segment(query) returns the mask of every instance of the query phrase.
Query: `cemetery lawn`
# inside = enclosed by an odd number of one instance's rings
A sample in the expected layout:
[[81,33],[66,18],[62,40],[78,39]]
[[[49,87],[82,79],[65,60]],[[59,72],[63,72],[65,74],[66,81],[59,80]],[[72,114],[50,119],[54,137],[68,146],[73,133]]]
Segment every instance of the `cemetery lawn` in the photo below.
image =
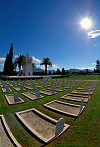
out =
[[[79,86],[79,85],[77,86],[62,92],[59,92],[55,95],[49,96],[45,96],[44,94],[44,98],[40,99],[36,101],[32,101],[26,98],[22,95],[20,94],[23,93],[19,91],[18,93],[19,95],[25,102],[21,104],[9,106],[4,97],[4,95],[7,93],[2,93],[1,88],[0,89],[0,114],[3,114],[5,117],[8,125],[11,131],[19,143],[24,147],[28,146],[29,147],[37,147],[44,146],[44,143],[40,141],[33,135],[27,132],[27,131],[20,123],[17,119],[15,115],[16,112],[18,112],[29,109],[34,108],[55,119],[59,120],[59,118],[64,117],[65,119],[65,123],[70,125],[69,129],[67,130],[60,136],[55,140],[47,145],[46,146],[52,147],[50,146],[57,147],[67,147],[65,146],[72,147],[78,146],[81,147],[86,147],[90,146],[95,147],[99,147],[100,145],[100,81],[98,81],[97,85],[93,94],[90,100],[87,104],[83,104],[86,106],[81,115],[76,119],[73,117],[62,115],[58,113],[53,112],[43,107],[43,104],[45,104],[53,100],[58,100],[75,104],[80,104],[80,102],[75,102],[61,99],[59,98],[65,94],[69,93],[75,89],[77,89]],[[85,76],[85,78],[89,79],[96,79],[97,77],[98,76],[94,76],[91,78],[92,76]],[[11,86],[12,93],[16,92]],[[25,92],[33,91],[27,89]],[[78,78],[78,75],[76,79],[80,79],[80,75]],[[80,86],[82,85],[86,82],[83,82]]]

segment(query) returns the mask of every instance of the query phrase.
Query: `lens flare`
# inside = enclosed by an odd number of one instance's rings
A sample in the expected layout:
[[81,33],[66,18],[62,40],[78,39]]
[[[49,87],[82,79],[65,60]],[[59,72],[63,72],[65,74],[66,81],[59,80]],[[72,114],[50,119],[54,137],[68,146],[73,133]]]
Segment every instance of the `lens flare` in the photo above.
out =
[[91,28],[92,24],[90,19],[88,18],[84,18],[84,20],[83,18],[81,22],[82,28],[87,29]]

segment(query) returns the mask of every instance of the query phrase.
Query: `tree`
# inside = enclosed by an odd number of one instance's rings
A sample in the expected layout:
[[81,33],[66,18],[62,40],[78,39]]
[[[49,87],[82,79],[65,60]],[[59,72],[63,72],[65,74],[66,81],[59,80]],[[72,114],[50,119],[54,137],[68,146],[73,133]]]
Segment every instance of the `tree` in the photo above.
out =
[[58,67],[56,73],[58,75],[60,75],[60,71]]
[[32,63],[32,69],[36,69],[36,67],[34,63]]
[[19,75],[21,75],[21,65],[23,67],[24,64],[26,64],[26,60],[25,62],[26,58],[24,55],[19,55],[19,57],[15,60],[14,65],[15,69],[16,68],[18,64],[19,71]]
[[13,44],[11,44],[10,51],[8,55],[7,53],[6,59],[4,65],[4,74],[9,76],[12,75],[13,75],[14,68],[13,61]]
[[65,70],[66,69],[62,68],[62,75],[65,75]]
[[100,72],[100,61],[98,59],[96,62],[96,69],[99,74]]
[[44,65],[45,67],[45,75],[47,75],[47,65],[52,66],[52,62],[49,61],[51,60],[47,57],[46,59],[45,57],[40,65]]

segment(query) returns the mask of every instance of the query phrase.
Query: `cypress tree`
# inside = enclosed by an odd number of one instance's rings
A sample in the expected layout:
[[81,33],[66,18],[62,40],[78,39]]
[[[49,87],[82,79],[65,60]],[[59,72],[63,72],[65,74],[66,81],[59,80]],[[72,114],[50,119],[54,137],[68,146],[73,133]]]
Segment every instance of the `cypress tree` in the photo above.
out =
[[11,44],[10,50],[8,55],[7,53],[6,59],[4,65],[4,74],[9,76],[12,75],[13,75],[14,66],[13,65],[13,44]]

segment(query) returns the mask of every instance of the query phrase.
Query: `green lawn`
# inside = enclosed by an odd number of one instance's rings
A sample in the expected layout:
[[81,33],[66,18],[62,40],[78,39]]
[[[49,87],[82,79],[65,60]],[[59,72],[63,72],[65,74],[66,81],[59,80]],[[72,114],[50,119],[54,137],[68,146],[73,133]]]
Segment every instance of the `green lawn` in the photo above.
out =
[[[76,119],[72,117],[66,116],[50,111],[43,107],[43,103],[44,104],[55,99],[71,103],[80,104],[80,102],[76,102],[65,100],[60,99],[60,97],[67,93],[68,93],[79,87],[79,86],[69,89],[63,92],[59,92],[55,95],[51,96],[46,96],[42,99],[35,101],[31,101],[23,96],[22,97],[21,92],[18,92],[20,97],[25,101],[25,103],[11,106],[8,105],[4,97],[4,94],[7,94],[1,92],[1,87],[0,90],[0,114],[2,114],[4,115],[9,126],[13,134],[20,144],[24,147],[33,147],[33,146],[37,147],[45,145],[35,137],[28,133],[26,130],[20,123],[15,116],[15,114],[16,112],[32,108],[34,107],[35,108],[51,117],[58,120],[59,118],[64,117],[65,119],[65,123],[71,124],[70,125],[69,129],[62,134],[62,135],[52,142],[45,146],[68,146],[73,147],[77,146],[81,147],[82,146],[84,147],[89,146],[96,147],[100,146],[100,81],[98,81],[96,88],[90,100],[87,104],[83,104],[86,106],[84,110],[80,116]],[[90,75],[88,76],[81,76],[81,79],[99,79],[98,75]],[[80,79],[80,76],[73,76],[75,77],[71,77],[72,80],[72,78],[76,79]],[[16,91],[11,87],[10,87],[13,91],[12,93]],[[86,81],[81,84],[80,85],[80,86],[86,82]],[[25,90],[28,91],[33,91],[31,90]]]

